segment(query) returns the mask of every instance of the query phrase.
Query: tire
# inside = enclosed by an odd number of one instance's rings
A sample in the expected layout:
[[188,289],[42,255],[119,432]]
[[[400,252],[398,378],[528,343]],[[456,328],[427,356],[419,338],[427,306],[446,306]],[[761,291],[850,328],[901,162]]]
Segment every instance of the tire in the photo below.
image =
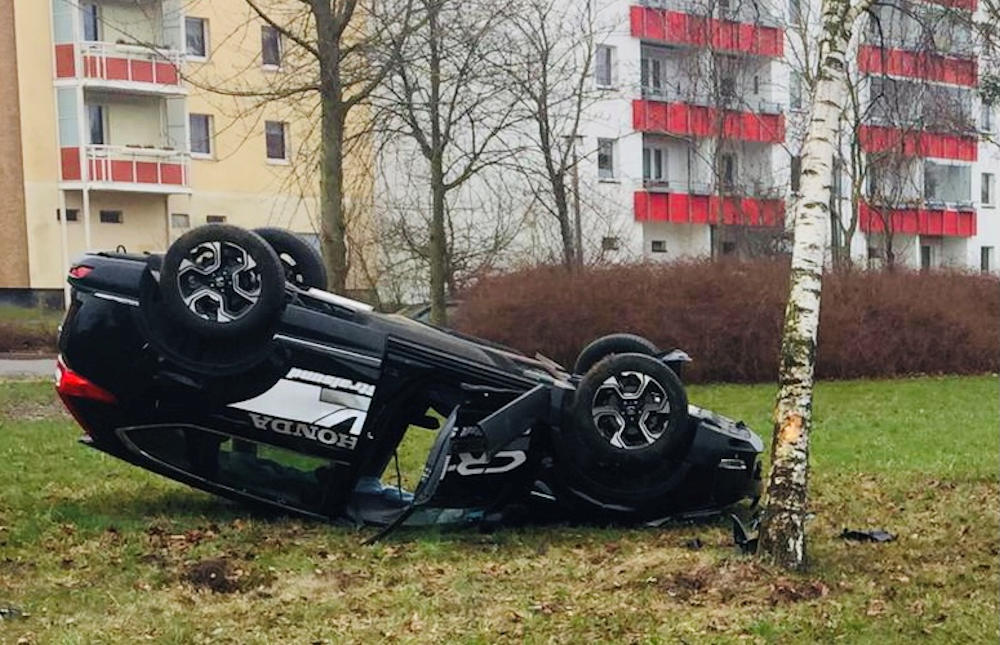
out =
[[588,453],[601,462],[629,465],[652,464],[678,458],[689,446],[693,431],[688,422],[688,404],[684,387],[671,369],[653,357],[637,353],[612,354],[588,370],[578,385],[573,401],[572,418],[576,436]]
[[329,282],[321,254],[314,248],[294,234],[284,229],[267,227],[253,230],[273,248],[281,262],[286,281],[291,284],[302,289],[314,288],[326,290]]
[[172,244],[163,258],[159,279],[159,286],[165,313],[180,326],[197,335],[210,338],[240,338],[259,334],[276,323],[285,305],[285,279],[280,259],[268,243],[257,234],[233,226],[217,224],[197,228],[183,235]]
[[618,333],[601,337],[588,344],[581,352],[578,357],[573,370],[573,374],[584,374],[604,358],[612,354],[633,353],[653,355],[659,351],[656,345],[647,339],[639,335],[624,333]]

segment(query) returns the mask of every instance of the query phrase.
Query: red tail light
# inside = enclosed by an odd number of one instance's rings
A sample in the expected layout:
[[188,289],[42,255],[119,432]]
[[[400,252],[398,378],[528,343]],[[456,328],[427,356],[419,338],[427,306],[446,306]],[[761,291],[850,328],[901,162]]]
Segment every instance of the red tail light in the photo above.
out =
[[69,408],[66,397],[82,398],[110,404],[117,404],[117,399],[113,394],[91,382],[67,367],[60,356],[57,360],[56,389]]
[[70,268],[69,273],[70,277],[81,279],[87,276],[91,272],[93,271],[93,267],[85,265],[77,265]]

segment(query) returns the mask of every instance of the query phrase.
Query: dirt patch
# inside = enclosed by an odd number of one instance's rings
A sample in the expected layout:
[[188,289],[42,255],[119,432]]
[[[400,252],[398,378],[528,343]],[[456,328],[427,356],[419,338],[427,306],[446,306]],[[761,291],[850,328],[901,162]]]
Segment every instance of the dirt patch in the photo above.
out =
[[775,573],[753,561],[727,560],[722,562],[699,567],[690,571],[673,572],[660,578],[647,578],[646,583],[653,582],[669,596],[686,603],[697,605],[709,604],[715,602],[735,604],[764,604],[776,605],[811,600],[825,596],[829,593],[829,587],[820,580],[789,577],[775,577]]
[[769,598],[772,605],[812,600],[826,596],[829,592],[829,587],[820,580],[798,580],[786,578],[779,578],[771,587]]
[[186,566],[181,578],[192,585],[197,589],[205,589],[217,593],[229,594],[248,591],[269,586],[273,580],[273,575],[269,573],[262,573],[252,569],[244,563],[239,563],[223,557],[208,559],[192,563]]

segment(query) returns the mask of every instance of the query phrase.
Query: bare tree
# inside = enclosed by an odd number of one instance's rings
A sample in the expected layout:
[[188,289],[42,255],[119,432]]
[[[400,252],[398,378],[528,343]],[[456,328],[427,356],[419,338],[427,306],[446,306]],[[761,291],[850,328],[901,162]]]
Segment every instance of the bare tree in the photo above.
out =
[[512,165],[520,173],[537,207],[555,219],[558,228],[562,263],[568,268],[583,266],[582,201],[579,167],[586,155],[580,149],[579,140],[587,111],[603,94],[594,81],[595,46],[601,41],[604,31],[598,28],[593,0],[569,4],[561,0],[521,0],[513,5],[508,23],[510,36],[508,46],[497,52],[492,62],[512,93],[516,107],[518,120],[523,122]]
[[269,75],[260,83],[239,72],[220,77],[189,76],[186,80],[207,91],[234,99],[239,117],[258,110],[264,104],[276,104],[316,125],[306,136],[315,141],[303,147],[303,159],[299,159],[297,177],[309,185],[319,177],[319,237],[332,291],[344,292],[352,264],[363,260],[363,253],[351,251],[352,234],[359,247],[373,234],[358,232],[360,218],[368,215],[370,196],[364,178],[353,185],[346,185],[345,160],[355,155],[358,170],[364,168],[370,141],[369,97],[399,63],[400,51],[413,24],[412,0],[393,0],[389,3],[372,0],[300,0],[279,2],[245,1],[255,21],[276,32],[280,41],[282,73]]
[[487,168],[495,166],[511,154],[501,140],[514,121],[513,102],[494,77],[490,59],[505,46],[504,26],[507,8],[502,4],[448,0],[416,0],[420,26],[401,47],[401,62],[387,79],[379,103],[383,132],[390,137],[403,136],[410,140],[426,165],[430,204],[426,253],[429,269],[431,320],[436,324],[445,324],[449,266],[448,196]]

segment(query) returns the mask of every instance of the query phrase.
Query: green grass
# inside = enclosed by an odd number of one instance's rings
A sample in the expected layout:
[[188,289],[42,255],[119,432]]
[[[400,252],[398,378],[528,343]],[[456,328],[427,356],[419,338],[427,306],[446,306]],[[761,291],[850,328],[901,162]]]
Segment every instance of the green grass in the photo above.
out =
[[[53,403],[50,384],[0,382],[0,606],[17,606],[26,616],[0,622],[0,642],[83,643],[149,639],[158,642],[530,641],[753,642],[996,642],[1000,543],[997,529],[998,379],[966,377],[821,383],[817,391],[808,572],[791,575],[734,554],[725,524],[684,524],[657,530],[555,527],[506,530],[491,534],[407,531],[378,546],[359,545],[368,532],[290,519],[268,518],[144,472],[77,445],[78,429]],[[767,436],[773,386],[692,386],[691,401],[744,420]],[[884,528],[900,535],[896,542],[879,545],[848,543],[835,537],[843,527]],[[215,593],[191,581],[214,567],[232,582],[230,593]],[[406,470],[414,470],[430,433],[421,434],[401,457]],[[698,551],[683,546],[697,535],[706,545]]]

